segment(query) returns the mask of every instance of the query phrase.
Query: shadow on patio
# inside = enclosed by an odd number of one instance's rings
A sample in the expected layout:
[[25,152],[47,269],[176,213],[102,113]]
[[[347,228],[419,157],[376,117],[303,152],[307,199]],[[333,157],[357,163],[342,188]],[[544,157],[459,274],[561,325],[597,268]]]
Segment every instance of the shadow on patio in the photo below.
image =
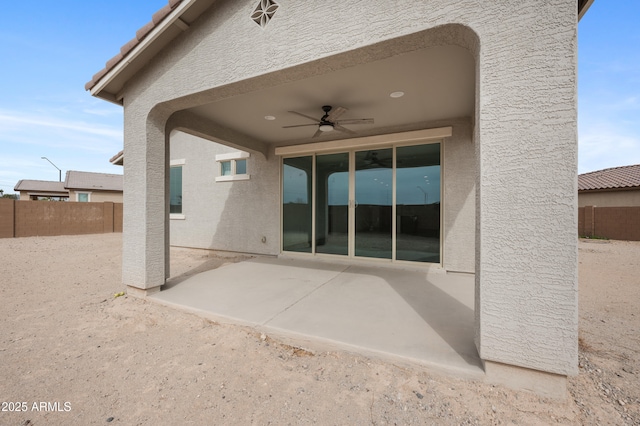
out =
[[199,312],[219,320],[252,326],[263,332],[277,335],[302,344],[324,344],[362,354],[419,363],[469,376],[484,374],[474,343],[474,276],[469,274],[455,274],[431,270],[412,270],[357,264],[344,264],[321,260],[257,257],[193,275],[175,277],[158,293],[150,297],[160,302]]

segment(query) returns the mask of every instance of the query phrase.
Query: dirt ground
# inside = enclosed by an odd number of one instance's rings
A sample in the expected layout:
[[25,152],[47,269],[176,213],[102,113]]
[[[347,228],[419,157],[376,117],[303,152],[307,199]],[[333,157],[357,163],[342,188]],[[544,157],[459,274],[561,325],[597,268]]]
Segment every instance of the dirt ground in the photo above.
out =
[[[640,242],[580,241],[580,374],[570,379],[568,397],[563,401],[542,398],[529,393],[443,375],[420,367],[413,368],[342,352],[312,352],[284,344],[245,327],[217,323],[146,300],[113,295],[125,290],[120,282],[121,234],[0,239],[0,394],[1,398],[0,425],[120,424],[124,425],[297,424],[372,424],[379,425],[432,424],[472,425],[509,424],[640,424]],[[172,249],[172,275],[183,276],[241,259],[199,250]]]

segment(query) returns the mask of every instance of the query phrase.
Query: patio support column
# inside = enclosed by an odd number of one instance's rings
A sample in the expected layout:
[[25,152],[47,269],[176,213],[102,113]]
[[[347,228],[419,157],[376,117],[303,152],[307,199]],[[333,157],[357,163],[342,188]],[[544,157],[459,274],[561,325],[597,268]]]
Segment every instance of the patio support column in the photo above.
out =
[[536,17],[526,24],[537,30],[519,32],[521,37],[509,39],[492,34],[482,37],[479,58],[475,141],[477,158],[476,249],[476,344],[489,380],[554,396],[566,396],[566,376],[576,374],[578,353],[577,248],[577,116],[576,65],[577,21],[575,2],[557,3],[554,13]]
[[148,115],[146,120],[140,118],[133,107],[125,108],[124,173],[124,212],[123,235],[123,281],[130,295],[144,296],[159,291],[169,274],[169,256],[168,161],[168,137],[165,133],[165,125],[168,113],[156,107]]

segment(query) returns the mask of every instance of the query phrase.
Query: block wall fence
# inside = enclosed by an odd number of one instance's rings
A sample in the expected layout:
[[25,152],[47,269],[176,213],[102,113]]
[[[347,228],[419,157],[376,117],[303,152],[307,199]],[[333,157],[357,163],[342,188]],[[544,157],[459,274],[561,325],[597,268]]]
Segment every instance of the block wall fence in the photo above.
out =
[[90,203],[15,200],[9,199],[0,199],[0,238],[90,234],[103,233],[122,232],[123,214],[123,204],[110,202],[88,202]]
[[606,207],[586,206],[579,208],[578,214],[578,235],[581,237],[599,237],[617,240],[640,241],[640,207]]
[[[123,214],[123,204],[110,202],[96,203],[55,202],[45,201],[24,201],[8,199],[0,199],[0,238],[39,236],[72,235],[99,233],[122,232]],[[617,240],[640,241],[640,207],[604,207],[586,206],[578,209],[578,236],[583,237],[600,237]]]

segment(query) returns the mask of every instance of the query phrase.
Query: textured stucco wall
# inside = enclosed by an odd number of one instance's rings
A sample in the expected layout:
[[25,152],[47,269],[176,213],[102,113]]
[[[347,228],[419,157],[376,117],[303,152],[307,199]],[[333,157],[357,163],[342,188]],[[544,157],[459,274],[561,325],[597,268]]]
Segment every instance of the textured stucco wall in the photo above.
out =
[[[166,211],[166,183],[164,179],[167,160],[164,126],[173,112],[244,92],[297,79],[431,45],[456,42],[473,50],[477,60],[477,107],[474,119],[474,145],[476,149],[476,344],[483,359],[563,374],[577,372],[577,224],[576,38],[577,14],[575,0],[551,0],[527,3],[507,1],[478,2],[474,0],[416,2],[411,0],[383,1],[350,1],[330,0],[319,3],[282,0],[275,17],[264,30],[248,19],[256,1],[218,1],[197,23],[150,63],[124,90],[125,118],[125,229],[123,275],[126,284],[147,288],[163,283],[168,217],[160,212]],[[477,34],[479,45],[474,46],[473,35],[449,27],[429,32],[430,28],[452,23],[462,24]],[[359,49],[377,42],[388,42],[383,49]],[[141,202],[137,194],[146,193]]]
[[640,190],[626,190],[624,191],[594,192],[580,193],[578,195],[578,203],[579,207],[591,206],[604,207],[627,207],[640,206]]
[[476,206],[475,193],[476,166],[475,149],[472,137],[472,126],[470,120],[455,120],[450,123],[453,128],[453,135],[445,141],[444,146],[443,176],[444,190],[443,241],[443,267],[449,271],[474,273],[475,267],[475,210]]
[[[274,156],[268,161],[260,155],[252,155],[247,160],[247,171],[251,179],[232,182],[216,182],[215,177],[220,175],[219,166],[214,157],[218,154],[237,152],[237,150],[200,138],[180,132],[171,132],[171,160],[185,160],[182,170],[183,186],[183,211],[184,219],[170,219],[171,245],[242,252],[277,255],[279,251],[279,231],[280,227],[279,202],[279,163]],[[266,237],[266,242],[262,243],[262,237]]]

